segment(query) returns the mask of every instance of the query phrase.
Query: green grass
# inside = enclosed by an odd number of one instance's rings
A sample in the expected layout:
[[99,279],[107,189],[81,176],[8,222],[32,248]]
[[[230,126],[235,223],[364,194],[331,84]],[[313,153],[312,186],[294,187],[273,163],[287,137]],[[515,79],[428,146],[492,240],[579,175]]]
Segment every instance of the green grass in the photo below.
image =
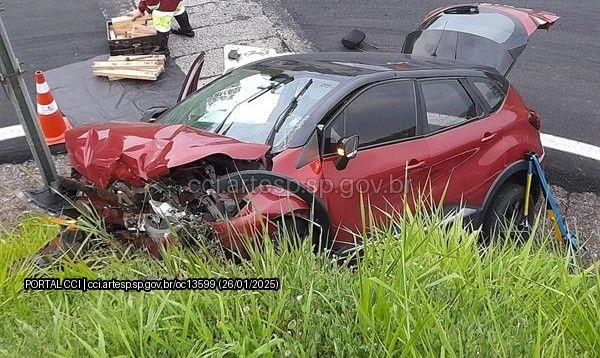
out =
[[250,277],[280,277],[283,288],[277,292],[86,292],[22,292],[22,279],[35,273],[30,267],[18,260],[33,254],[57,229],[34,218],[27,219],[13,232],[0,237],[0,356],[191,356],[378,356],[600,356],[600,278],[598,265],[569,273],[569,260],[563,253],[546,244],[490,246],[483,249],[476,242],[476,235],[463,230],[458,222],[442,228],[439,220],[419,217],[407,219],[372,233],[361,265],[355,270],[337,266],[324,256],[311,254],[309,246],[292,252],[277,252],[271,247],[240,264],[212,257],[200,248],[195,251],[170,251],[163,262],[141,255],[133,259],[101,258],[102,267],[90,268],[85,262],[65,263],[63,270],[52,269],[34,274],[55,277],[123,278]]

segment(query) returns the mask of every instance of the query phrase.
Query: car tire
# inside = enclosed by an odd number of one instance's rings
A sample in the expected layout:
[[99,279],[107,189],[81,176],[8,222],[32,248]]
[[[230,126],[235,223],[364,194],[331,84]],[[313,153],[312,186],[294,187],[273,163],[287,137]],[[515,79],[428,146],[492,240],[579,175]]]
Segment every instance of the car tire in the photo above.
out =
[[[482,228],[483,234],[486,242],[496,239],[503,240],[518,241],[527,240],[530,234],[531,222],[525,222],[523,209],[525,193],[525,186],[515,183],[509,182],[504,184],[494,198],[490,207],[484,218]],[[532,209],[532,204],[534,200],[530,201],[530,213]],[[511,223],[514,226],[510,227]]]
[[276,246],[283,240],[289,240],[287,247],[291,249],[296,249],[300,247],[305,240],[309,239],[310,231],[309,223],[303,218],[297,216],[293,217],[289,216],[280,217],[276,222],[277,228],[273,234],[273,238]]

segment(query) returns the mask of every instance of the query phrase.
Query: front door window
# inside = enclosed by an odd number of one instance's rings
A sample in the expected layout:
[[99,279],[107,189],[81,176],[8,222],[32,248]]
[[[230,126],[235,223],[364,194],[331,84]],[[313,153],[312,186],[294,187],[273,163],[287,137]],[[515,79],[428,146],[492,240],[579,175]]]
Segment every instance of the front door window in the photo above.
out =
[[[361,232],[364,224],[368,225],[370,216],[378,222],[389,220],[388,213],[402,209],[403,199],[407,184],[416,184],[427,177],[427,169],[425,165],[409,172],[410,181],[406,180],[407,162],[426,162],[428,153],[424,139],[415,139],[417,118],[414,82],[408,80],[387,82],[375,85],[361,93],[342,109],[324,130],[325,144],[325,154],[323,162],[323,197],[327,205],[334,228],[338,229],[337,234],[338,240],[342,241],[354,239],[348,232]],[[359,135],[359,149],[357,155],[349,161],[345,169],[339,170],[334,165],[338,157],[334,152],[341,139],[354,135]]]
[[328,136],[328,145],[330,149],[338,143],[340,139],[359,134],[359,147],[363,148],[380,144],[413,137],[416,133],[416,108],[414,86],[412,81],[396,81],[377,85],[364,92],[356,98],[338,114],[329,127]]

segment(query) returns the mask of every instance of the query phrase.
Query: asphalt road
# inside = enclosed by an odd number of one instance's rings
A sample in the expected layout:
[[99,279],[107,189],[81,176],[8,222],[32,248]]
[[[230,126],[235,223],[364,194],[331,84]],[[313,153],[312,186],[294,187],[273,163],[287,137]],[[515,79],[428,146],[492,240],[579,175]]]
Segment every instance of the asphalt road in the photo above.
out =
[[[599,29],[600,0],[563,1],[557,0],[502,1],[502,3],[523,7],[538,8],[557,13],[561,18],[556,26],[549,32],[541,31],[535,33],[523,55],[519,59],[509,77],[529,105],[540,111],[543,117],[543,132],[593,145],[600,146],[600,75],[600,43],[598,39]],[[456,0],[447,1],[415,0],[395,1],[387,0],[302,0],[261,0],[262,5],[281,15],[287,26],[292,24],[301,35],[310,41],[321,51],[339,51],[344,50],[339,40],[349,29],[358,28],[366,32],[368,41],[389,51],[400,50],[406,34],[414,30],[427,12],[445,4],[462,3]],[[600,162],[555,150],[549,150],[545,164],[551,181],[571,191],[585,191],[600,192]]]
[[[16,55],[22,63],[22,69],[31,94],[34,95],[35,91],[32,73],[38,69],[47,70],[90,58],[107,52],[107,45],[102,39],[106,37],[105,30],[106,14],[117,10],[125,3],[131,3],[131,0],[51,0],[5,0],[0,3],[0,8],[5,10],[0,13]],[[30,157],[29,149],[24,138],[17,138],[8,140],[0,141],[0,163],[9,162],[20,162]],[[18,124],[18,120],[14,111],[3,90],[0,90],[0,127],[6,127]]]

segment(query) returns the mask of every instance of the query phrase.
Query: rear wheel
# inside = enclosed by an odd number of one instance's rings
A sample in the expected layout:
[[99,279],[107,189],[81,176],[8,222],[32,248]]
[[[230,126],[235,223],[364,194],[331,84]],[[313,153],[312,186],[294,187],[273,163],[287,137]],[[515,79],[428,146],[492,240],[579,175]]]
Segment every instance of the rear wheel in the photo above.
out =
[[[515,241],[528,240],[530,233],[531,223],[525,219],[524,212],[525,186],[512,182],[510,182],[503,185],[503,186],[496,195],[484,219],[483,226],[483,233],[486,240],[489,241],[495,239]],[[531,210],[533,199],[529,205]]]

